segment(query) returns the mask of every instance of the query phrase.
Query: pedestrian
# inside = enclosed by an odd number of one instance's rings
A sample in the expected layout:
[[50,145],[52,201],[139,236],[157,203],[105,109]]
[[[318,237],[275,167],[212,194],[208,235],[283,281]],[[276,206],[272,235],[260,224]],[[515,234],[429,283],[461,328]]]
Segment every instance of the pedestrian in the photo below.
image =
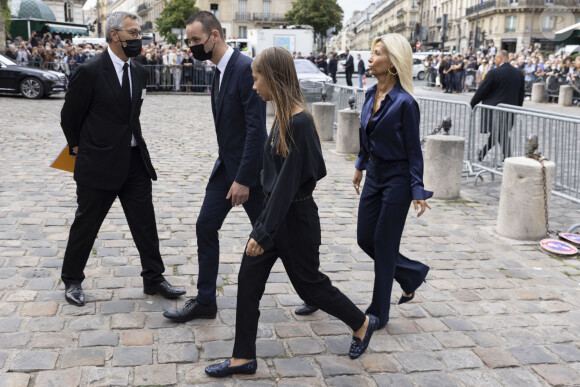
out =
[[336,84],[337,82],[336,76],[337,72],[337,66],[338,64],[335,53],[331,53],[329,54],[328,67],[328,74],[332,79],[333,84]]
[[[502,103],[519,106],[523,105],[525,89],[525,82],[523,73],[510,65],[508,51],[502,50],[495,57],[496,68],[489,71],[477,90],[470,103],[472,108],[480,102],[486,105],[495,106]],[[509,134],[514,122],[514,117],[513,113],[501,113],[495,112],[495,120],[493,111],[482,109],[481,124],[480,132],[485,133],[490,133],[487,143],[480,149],[477,152],[478,161],[482,161],[485,157],[487,153],[496,143],[500,143],[502,147],[503,158],[510,156],[510,138]]]
[[28,51],[25,43],[21,43],[18,50],[16,58],[16,61],[19,67],[20,66],[27,67],[28,65],[30,55]]
[[464,71],[465,65],[464,60],[462,56],[458,54],[454,67],[454,79],[455,89],[456,93],[461,93],[463,90],[463,85],[464,77],[465,69]]
[[219,155],[209,179],[204,200],[196,224],[199,270],[197,285],[198,293],[196,298],[187,301],[183,308],[165,312],[164,316],[169,319],[181,322],[189,321],[197,318],[215,318],[217,313],[216,294],[216,285],[219,263],[219,243],[218,232],[224,220],[232,208],[242,204],[253,226],[261,212],[264,195],[260,180],[263,148],[267,135],[265,125],[265,104],[252,89],[253,80],[251,66],[252,60],[226,44],[221,23],[211,12],[199,11],[186,20],[186,30],[193,56],[198,60],[209,60],[217,64],[212,89],[211,100],[219,150]]
[[448,57],[446,56],[442,56],[442,60],[439,64],[438,70],[439,78],[439,82],[441,86],[441,89],[444,93],[447,92],[446,76],[445,69],[447,67],[447,63]]
[[272,47],[263,51],[252,64],[254,83],[253,87],[264,101],[273,101],[276,107],[274,123],[265,145],[262,176],[266,201],[259,219],[254,225],[242,259],[238,280],[235,339],[232,357],[220,363],[208,366],[205,370],[208,375],[215,377],[223,377],[235,374],[254,374],[257,368],[256,355],[256,341],[258,326],[260,300],[273,265],[280,258],[293,285],[299,296],[346,323],[354,331],[349,356],[353,359],[359,357],[366,349],[378,322],[375,316],[366,316],[345,295],[332,285],[330,279],[319,271],[319,247],[321,243],[320,218],[312,194],[318,180],[327,175],[319,137],[313,118],[307,108],[290,54],[283,47]]
[[345,52],[345,62],[344,66],[345,72],[346,82],[348,86],[352,86],[352,75],[354,72],[354,60],[348,49]]
[[359,88],[363,88],[363,79],[365,76],[365,66],[364,62],[361,58],[361,54],[357,54],[357,69],[359,84]]
[[141,31],[136,15],[124,12],[114,12],[106,20],[106,38],[110,48],[89,62],[77,68],[71,80],[61,113],[61,125],[70,149],[76,156],[74,178],[77,184],[77,209],[65,252],[61,278],[65,286],[65,298],[71,305],[84,306],[85,299],[81,284],[85,277],[83,272],[101,225],[115,199],[119,198],[141,259],[144,293],[152,295],[158,293],[167,298],[175,298],[186,293],[184,290],[171,286],[162,275],[165,269],[160,253],[152,196],[152,181],[157,179],[141,130],[139,119],[142,102],[142,91],[145,87],[146,73],[142,66],[130,59],[139,54],[141,49]]
[[315,58],[314,62],[323,73],[327,73],[327,71],[329,72],[327,68],[327,64],[324,52],[322,50],[316,58]]
[[430,207],[426,201],[433,193],[424,189],[422,177],[423,173],[423,160],[419,135],[419,106],[413,96],[412,53],[409,43],[402,35],[390,33],[373,40],[369,65],[370,72],[377,80],[377,84],[368,89],[362,109],[360,132],[361,144],[353,180],[354,190],[359,194],[363,171],[367,171],[358,211],[357,241],[362,250],[374,260],[375,276],[372,301],[365,313],[377,316],[379,320],[378,329],[384,327],[389,319],[390,299],[393,279],[399,283],[403,291],[399,304],[411,301],[414,297],[417,289],[425,280],[429,267],[423,263],[406,258],[399,250],[402,233],[411,201],[419,218]]

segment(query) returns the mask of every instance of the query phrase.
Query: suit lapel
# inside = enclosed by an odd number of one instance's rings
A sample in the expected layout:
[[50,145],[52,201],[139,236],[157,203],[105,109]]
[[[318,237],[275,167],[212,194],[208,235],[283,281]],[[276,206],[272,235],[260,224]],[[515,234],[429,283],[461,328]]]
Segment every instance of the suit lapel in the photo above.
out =
[[130,123],[132,123],[135,116],[137,112],[137,105],[142,96],[142,92],[143,88],[142,79],[141,73],[134,60],[131,60],[130,64],[131,72],[132,91],[131,112]]
[[122,89],[116,72],[108,50],[105,50],[102,54],[102,58],[104,66],[103,65],[105,75],[110,87],[114,94],[117,102],[117,105],[120,106],[122,99]]
[[225,94],[225,90],[227,89],[230,78],[233,71],[233,68],[237,59],[240,54],[239,50],[235,49],[228,62],[222,78],[220,89],[218,97],[217,109],[216,122],[219,117],[221,110],[223,99]]

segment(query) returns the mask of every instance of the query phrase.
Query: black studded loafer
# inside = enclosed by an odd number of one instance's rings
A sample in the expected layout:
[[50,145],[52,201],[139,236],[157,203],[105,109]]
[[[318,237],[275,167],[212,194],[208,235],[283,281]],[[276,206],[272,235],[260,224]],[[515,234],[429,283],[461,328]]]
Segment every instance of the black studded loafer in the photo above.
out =
[[296,315],[309,315],[319,310],[319,308],[305,303],[304,303],[296,309],[295,312]]
[[85,298],[84,293],[82,289],[81,284],[65,284],[65,298],[68,303],[76,306],[81,307],[85,305]]
[[246,363],[239,366],[230,366],[230,358],[220,363],[211,365],[206,367],[205,370],[206,374],[213,377],[226,377],[235,374],[255,374],[257,369],[257,363],[256,359]]
[[144,286],[144,293],[150,295],[160,294],[162,296],[169,299],[173,299],[186,294],[186,290],[174,287],[166,281],[161,282],[161,283],[153,285],[148,285]]
[[353,335],[351,345],[349,352],[349,356],[351,359],[355,359],[362,355],[366,350],[369,344],[371,338],[378,325],[378,318],[373,315],[369,314],[369,323],[363,341]]

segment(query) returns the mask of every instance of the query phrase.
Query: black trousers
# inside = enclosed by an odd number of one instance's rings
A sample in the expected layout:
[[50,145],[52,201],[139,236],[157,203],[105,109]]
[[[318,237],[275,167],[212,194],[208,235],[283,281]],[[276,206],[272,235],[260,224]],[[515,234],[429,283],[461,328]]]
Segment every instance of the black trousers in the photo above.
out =
[[515,115],[512,113],[500,111],[482,110],[481,125],[481,133],[490,133],[487,143],[481,148],[481,159],[483,159],[490,150],[497,144],[501,145],[502,155],[502,161],[507,157],[511,157],[511,143],[510,132],[515,122]]
[[[198,293],[196,299],[200,303],[207,305],[216,305],[216,284],[219,266],[219,231],[227,215],[232,208],[231,199],[225,199],[233,183],[227,176],[225,168],[222,163],[206,187],[206,193],[196,224],[196,233],[197,239],[199,272],[197,284]],[[252,224],[256,221],[262,210],[264,197],[263,190],[260,185],[259,187],[251,187],[248,201],[243,206]]]
[[348,86],[352,86],[352,76],[353,72],[351,71],[345,71],[345,74],[346,82]]
[[138,147],[132,148],[130,171],[126,181],[118,191],[111,191],[97,190],[77,185],[77,200],[78,206],[70,232],[63,263],[61,278],[65,284],[82,283],[85,277],[83,272],[100,228],[115,199],[119,197],[132,235],[140,255],[143,270],[141,274],[145,285],[151,285],[165,281],[162,274],[165,269],[160,253],[152,196],[152,182],[147,172]]
[[408,161],[383,161],[372,156],[367,166],[367,172],[359,206],[357,230],[357,241],[360,247],[374,260],[375,276],[372,301],[366,312],[379,318],[379,328],[385,327],[389,319],[390,302],[393,280],[397,281],[405,293],[409,294],[419,287],[429,271],[429,267],[420,262],[409,259],[398,252],[407,214],[412,200],[410,174]]
[[314,305],[344,322],[354,331],[360,329],[366,319],[364,313],[349,300],[342,292],[332,285],[330,279],[319,271],[319,248],[321,241],[320,223],[317,206],[312,198],[292,204],[274,239],[275,247],[254,258],[244,254],[238,278],[238,285],[235,342],[232,357],[251,359],[256,358],[256,341],[259,315],[259,303],[272,267],[278,258],[281,259],[291,282],[299,296],[310,305]]

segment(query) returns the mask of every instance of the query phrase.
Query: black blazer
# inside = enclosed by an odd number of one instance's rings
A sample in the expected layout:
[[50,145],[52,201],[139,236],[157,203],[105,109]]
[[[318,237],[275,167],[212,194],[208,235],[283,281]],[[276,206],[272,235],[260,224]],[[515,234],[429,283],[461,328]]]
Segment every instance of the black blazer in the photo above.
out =
[[363,75],[365,74],[365,65],[363,60],[361,58],[358,62],[357,66],[357,70],[358,74]]
[[71,79],[69,87],[61,113],[61,126],[70,148],[79,146],[74,173],[74,178],[79,185],[101,190],[117,190],[123,185],[129,173],[131,154],[131,133],[135,137],[148,173],[152,180],[158,179],[152,165],[147,147],[143,138],[139,119],[142,103],[142,92],[146,84],[146,71],[136,60],[131,60],[132,96],[130,116],[128,111],[124,109],[121,97],[122,90],[109,53],[105,51],[77,68]]
[[354,72],[354,60],[352,55],[350,54],[349,54],[346,59],[345,64],[345,72],[350,72],[350,73]]
[[484,80],[478,88],[470,103],[472,108],[480,102],[487,105],[495,106],[501,103],[522,106],[523,104],[525,88],[524,76],[521,70],[516,69],[508,63],[504,63],[498,67],[489,71]]
[[212,179],[219,166],[223,163],[230,180],[246,186],[253,187],[260,186],[260,175],[263,163],[263,151],[266,138],[266,105],[253,89],[253,80],[251,66],[252,59],[245,55],[241,55],[239,49],[235,49],[222,76],[217,103],[215,103],[213,86],[211,97],[212,109],[216,130],[219,152],[210,179]]
[[336,74],[337,72],[337,60],[333,58],[334,59],[329,59],[328,66],[328,73],[332,74]]

